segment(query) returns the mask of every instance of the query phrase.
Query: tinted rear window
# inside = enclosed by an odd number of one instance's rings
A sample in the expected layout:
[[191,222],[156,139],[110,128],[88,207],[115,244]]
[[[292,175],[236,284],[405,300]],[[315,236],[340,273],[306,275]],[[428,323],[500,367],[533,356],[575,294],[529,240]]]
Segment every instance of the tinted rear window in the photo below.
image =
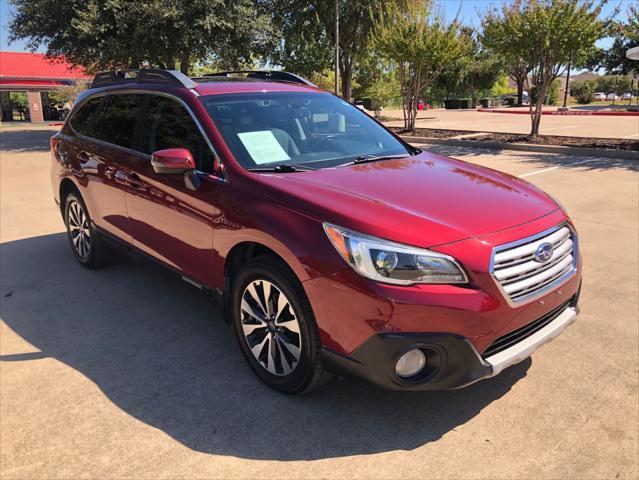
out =
[[128,148],[134,148],[133,142],[136,123],[144,97],[142,94],[121,94],[109,96],[109,102],[105,110],[100,119],[100,129],[96,132],[97,138],[106,142]]
[[106,98],[107,97],[102,96],[100,97],[95,97],[90,99],[80,106],[70,119],[70,123],[72,127],[76,132],[89,137],[95,137],[95,126],[99,125],[99,112]]

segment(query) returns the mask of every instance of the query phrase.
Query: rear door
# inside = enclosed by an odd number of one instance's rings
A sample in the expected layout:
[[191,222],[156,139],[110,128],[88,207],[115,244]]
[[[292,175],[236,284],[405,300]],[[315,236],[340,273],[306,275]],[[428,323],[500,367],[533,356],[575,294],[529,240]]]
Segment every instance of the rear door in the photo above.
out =
[[[112,113],[108,114],[112,97],[109,95],[93,96],[82,103],[69,120],[70,132],[63,135],[65,152],[71,160],[71,167],[93,221],[100,229],[127,242],[131,242],[124,188],[118,177],[117,173],[122,161],[122,157],[127,155],[126,151],[110,142],[109,132],[120,127],[121,123]],[[128,133],[132,139],[133,130]]]
[[[127,205],[134,246],[181,272],[185,276],[205,285],[211,285],[213,280],[213,263],[221,261],[213,252],[213,221],[221,215],[216,205],[217,196],[224,181],[212,175],[214,155],[190,111],[176,98],[149,94],[142,117],[138,150],[146,155],[130,159],[127,176],[138,183],[127,188]],[[156,174],[151,165],[150,156],[154,151],[177,147],[187,148],[191,153],[198,167],[201,184],[197,190],[187,188],[183,174]]]

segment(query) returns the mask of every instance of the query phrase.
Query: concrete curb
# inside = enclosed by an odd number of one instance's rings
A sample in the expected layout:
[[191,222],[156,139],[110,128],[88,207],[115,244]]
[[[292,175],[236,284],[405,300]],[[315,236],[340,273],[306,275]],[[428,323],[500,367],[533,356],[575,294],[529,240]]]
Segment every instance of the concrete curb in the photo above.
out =
[[484,149],[525,151],[545,153],[553,153],[574,156],[588,156],[639,160],[639,152],[633,151],[616,150],[593,148],[545,145],[518,143],[507,143],[492,141],[477,141],[458,139],[448,139],[401,135],[401,138],[411,143],[425,143],[429,144]]
[[[578,110],[560,111],[542,111],[542,115],[553,115],[576,116],[639,116],[639,111],[602,111],[586,110],[588,111]],[[529,111],[518,110],[494,109],[478,109],[477,111],[484,113],[522,114],[530,115]]]

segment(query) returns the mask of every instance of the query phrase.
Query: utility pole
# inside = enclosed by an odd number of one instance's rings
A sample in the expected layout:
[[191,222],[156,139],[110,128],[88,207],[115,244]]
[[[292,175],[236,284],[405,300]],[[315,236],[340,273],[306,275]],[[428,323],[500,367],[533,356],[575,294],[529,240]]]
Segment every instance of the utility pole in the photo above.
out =
[[339,0],[335,0],[335,95],[339,95]]

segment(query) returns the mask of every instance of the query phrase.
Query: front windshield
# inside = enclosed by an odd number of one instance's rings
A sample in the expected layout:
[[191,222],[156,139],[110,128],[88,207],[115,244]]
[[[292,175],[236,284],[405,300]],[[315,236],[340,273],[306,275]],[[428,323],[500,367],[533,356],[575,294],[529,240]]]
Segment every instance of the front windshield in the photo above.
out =
[[280,165],[292,165],[314,168],[330,167],[353,161],[360,157],[378,157],[408,155],[413,153],[392,135],[367,115],[340,98],[327,93],[315,92],[254,92],[228,95],[205,95],[201,100],[234,156],[241,165],[248,169],[271,168]]

